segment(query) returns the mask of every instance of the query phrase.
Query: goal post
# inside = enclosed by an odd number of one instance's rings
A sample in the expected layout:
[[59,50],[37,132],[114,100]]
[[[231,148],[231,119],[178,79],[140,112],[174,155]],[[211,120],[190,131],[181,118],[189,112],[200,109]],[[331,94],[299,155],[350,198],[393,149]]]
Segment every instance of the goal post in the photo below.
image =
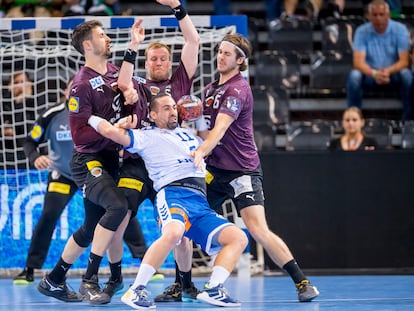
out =
[[[81,16],[57,18],[0,18],[0,74],[1,78],[0,155],[0,251],[5,259],[0,262],[0,274],[9,274],[13,270],[24,266],[32,230],[41,212],[47,177],[47,171],[39,171],[31,168],[27,159],[21,156],[24,148],[16,142],[23,139],[39,114],[48,107],[58,101],[63,94],[63,89],[68,79],[75,74],[84,63],[84,59],[71,45],[71,33],[76,26],[84,21],[96,19],[102,22],[105,32],[111,39],[112,56],[108,60],[120,66],[122,62],[124,53],[129,41],[130,28],[138,18],[143,18],[143,26],[147,32],[138,52],[135,74],[142,77],[146,75],[144,65],[145,58],[144,51],[148,43],[155,40],[164,42],[171,47],[174,69],[179,63],[181,51],[184,41],[176,19],[172,16],[114,16],[110,17]],[[216,65],[216,46],[226,34],[236,32],[248,36],[247,16],[195,16],[190,17],[200,35],[199,67],[192,88],[192,94],[201,97],[201,92],[206,85],[217,78]],[[18,137],[4,135],[6,120],[15,120],[13,116],[18,113],[25,114],[29,108],[24,106],[15,106],[9,90],[9,85],[14,73],[21,71],[27,73],[33,83],[33,104],[30,108],[36,117],[18,120],[25,129]],[[83,221],[82,195],[78,193],[68,205],[55,230],[51,247],[44,269],[50,269],[59,256],[68,237]],[[151,224],[152,214],[151,208],[144,206],[138,216],[145,218],[144,234],[149,244],[158,237],[155,222]],[[126,247],[123,262],[126,268],[135,261],[130,255]],[[163,268],[173,268],[174,260],[170,255]],[[82,268],[86,261],[82,256],[75,268]],[[208,265],[208,257],[203,264]],[[145,229],[146,225],[155,227]]]

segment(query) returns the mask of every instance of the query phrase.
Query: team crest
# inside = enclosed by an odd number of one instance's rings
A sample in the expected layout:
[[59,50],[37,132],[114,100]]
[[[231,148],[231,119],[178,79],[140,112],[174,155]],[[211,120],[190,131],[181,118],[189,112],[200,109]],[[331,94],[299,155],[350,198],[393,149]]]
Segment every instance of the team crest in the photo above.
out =
[[153,96],[157,95],[160,91],[160,88],[155,86],[150,86],[150,91],[152,96]]
[[214,101],[214,96],[210,96],[212,97],[207,97],[209,98],[205,99],[205,103],[206,107],[208,107],[212,105]]
[[77,113],[78,111],[79,113],[79,97],[76,97],[72,96],[69,98],[68,105],[69,111]]

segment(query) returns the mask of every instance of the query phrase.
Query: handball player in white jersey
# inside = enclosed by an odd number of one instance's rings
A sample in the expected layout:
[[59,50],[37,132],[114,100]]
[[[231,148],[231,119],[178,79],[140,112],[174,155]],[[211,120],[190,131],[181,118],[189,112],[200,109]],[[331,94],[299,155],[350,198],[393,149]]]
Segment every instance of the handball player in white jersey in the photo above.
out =
[[[233,270],[248,242],[247,237],[244,232],[226,219],[216,213],[209,207],[206,196],[205,172],[202,166],[196,167],[190,152],[199,146],[200,141],[191,130],[178,127],[178,119],[177,106],[173,98],[166,94],[160,94],[151,99],[150,110],[150,115],[157,126],[140,129],[126,130],[112,125],[104,119],[96,116],[89,117],[89,124],[105,137],[109,138],[122,145],[131,153],[138,153],[143,159],[157,194],[154,204],[158,220],[162,232],[161,237],[152,244],[145,254],[136,279],[131,287],[120,300],[133,308],[142,310],[156,308],[147,296],[146,285],[153,274],[162,264],[168,255],[181,241],[182,237],[187,237],[199,244],[202,249],[211,255],[217,254],[211,277],[201,292],[197,295],[197,299],[219,306],[239,306],[240,302],[231,298],[222,285]],[[129,117],[125,119],[124,127],[134,128],[137,122],[136,117]]]

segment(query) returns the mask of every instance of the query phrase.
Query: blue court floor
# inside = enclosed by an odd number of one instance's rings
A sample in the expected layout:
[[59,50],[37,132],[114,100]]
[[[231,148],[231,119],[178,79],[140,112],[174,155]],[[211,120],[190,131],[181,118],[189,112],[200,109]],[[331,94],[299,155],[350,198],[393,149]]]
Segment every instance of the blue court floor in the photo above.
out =
[[[414,276],[410,275],[362,276],[345,276],[310,276],[311,282],[317,286],[321,295],[311,303],[301,303],[297,302],[296,292],[291,279],[285,276],[255,276],[248,279],[241,279],[234,275],[224,284],[230,294],[242,302],[242,308],[228,308],[234,310],[252,310],[257,311],[282,310],[305,311],[336,310],[357,311],[374,310],[378,311],[389,310],[414,310]],[[12,279],[0,279],[0,310],[57,310],[62,311],[69,310],[73,311],[80,310],[134,310],[120,302],[120,295],[114,296],[110,305],[92,306],[85,303],[66,303],[41,295],[36,288],[39,278],[37,278],[34,285],[22,286],[13,285]],[[157,303],[157,310],[223,310],[223,308],[213,306],[203,303],[183,303]],[[152,297],[162,292],[165,287],[171,284],[173,280],[170,276],[161,281],[150,282],[148,286]],[[80,281],[78,277],[68,279],[68,283],[77,291]],[[197,287],[201,288],[207,279],[206,277],[194,277],[194,281]],[[126,287],[133,282],[134,276],[130,276],[124,279]],[[102,276],[101,281],[107,281]]]

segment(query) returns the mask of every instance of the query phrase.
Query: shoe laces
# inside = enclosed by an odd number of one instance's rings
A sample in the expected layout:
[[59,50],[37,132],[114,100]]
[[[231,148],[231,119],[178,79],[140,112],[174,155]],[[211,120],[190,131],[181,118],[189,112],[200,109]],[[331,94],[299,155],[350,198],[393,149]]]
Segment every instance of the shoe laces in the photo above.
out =
[[132,290],[135,294],[137,299],[140,300],[144,300],[144,301],[148,300],[148,295],[149,297],[150,293],[144,286],[140,286]]
[[310,284],[309,280],[307,280],[305,279],[300,282],[295,284],[296,287],[299,292],[302,292],[306,290],[306,289]]
[[178,283],[174,283],[172,284],[165,289],[165,293],[170,294],[176,293],[177,291],[181,291],[181,285]]

